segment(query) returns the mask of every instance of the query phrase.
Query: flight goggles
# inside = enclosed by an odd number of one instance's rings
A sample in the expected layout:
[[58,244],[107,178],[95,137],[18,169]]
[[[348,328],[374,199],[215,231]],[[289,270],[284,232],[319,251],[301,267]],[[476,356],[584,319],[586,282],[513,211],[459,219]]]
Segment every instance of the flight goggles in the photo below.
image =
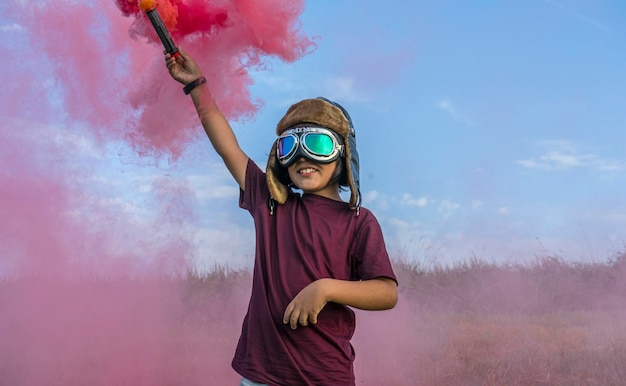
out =
[[331,130],[326,128],[316,127],[296,127],[286,130],[277,140],[277,156],[279,163],[283,166],[287,167],[294,163],[300,156],[318,163],[330,163],[334,161],[339,157],[343,155],[344,147],[340,142],[338,135]]

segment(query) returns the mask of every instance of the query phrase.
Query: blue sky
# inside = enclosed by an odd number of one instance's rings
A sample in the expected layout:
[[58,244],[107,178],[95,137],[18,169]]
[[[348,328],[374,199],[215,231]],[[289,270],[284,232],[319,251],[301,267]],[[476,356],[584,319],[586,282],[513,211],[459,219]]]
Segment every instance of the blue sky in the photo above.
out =
[[[424,263],[453,263],[475,257],[501,262],[523,262],[548,253],[573,260],[603,260],[623,249],[626,238],[626,153],[623,149],[626,138],[626,4],[620,1],[561,0],[497,1],[316,1],[309,1],[301,18],[302,30],[317,41],[317,49],[294,64],[270,59],[267,70],[254,72],[253,97],[262,100],[263,106],[253,119],[232,123],[243,149],[259,164],[264,167],[276,124],[289,105],[307,97],[326,96],[346,106],[355,123],[360,157],[364,205],[373,211],[381,223],[392,256]],[[185,225],[185,236],[196,248],[189,258],[202,268],[218,265],[251,266],[253,251],[253,226],[248,214],[237,207],[237,187],[202,137],[175,166],[128,163],[114,145],[96,150],[82,143],[83,156],[98,157],[97,180],[116,193],[105,204],[118,206],[130,215],[147,212],[155,181],[165,178],[186,182],[191,192],[188,206],[196,222]],[[5,36],[15,33],[14,23],[0,18]]]
[[[301,20],[307,34],[320,36],[318,50],[293,65],[275,65],[272,72],[259,74],[253,91],[267,103],[253,125],[270,128],[290,101],[324,94],[345,104],[355,121],[362,163],[362,184],[367,207],[372,208],[382,223],[390,248],[407,257],[442,262],[463,260],[473,255],[495,261],[521,261],[550,253],[570,259],[604,259],[623,247],[626,218],[625,194],[626,154],[622,149],[626,134],[626,102],[622,96],[626,87],[626,5],[616,1],[535,1],[423,2],[323,1],[309,2]],[[250,149],[252,157],[262,162],[265,149]]]

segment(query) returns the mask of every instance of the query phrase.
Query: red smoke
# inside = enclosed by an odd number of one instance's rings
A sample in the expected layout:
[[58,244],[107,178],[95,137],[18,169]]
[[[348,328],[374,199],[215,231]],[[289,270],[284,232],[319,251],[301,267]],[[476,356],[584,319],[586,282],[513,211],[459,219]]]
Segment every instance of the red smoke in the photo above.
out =
[[[160,43],[147,17],[135,1],[122,0],[90,2],[63,0],[52,2],[4,2],[0,7],[3,22],[10,28],[0,29],[0,48],[11,56],[0,64],[1,89],[0,160],[4,166],[0,172],[0,247],[3,252],[0,274],[41,271],[66,275],[65,267],[82,265],[81,270],[94,270],[108,274],[146,266],[136,262],[137,244],[144,245],[143,255],[161,256],[164,261],[172,261],[166,252],[158,251],[169,243],[179,248],[174,256],[183,256],[186,246],[172,241],[184,229],[180,225],[191,221],[188,201],[194,194],[181,178],[170,177],[146,182],[155,193],[152,208],[124,208],[122,202],[107,201],[107,192],[90,181],[106,156],[132,148],[142,164],[156,164],[160,158],[175,159],[199,136],[205,141],[192,105],[177,83],[170,78],[165,67]],[[262,65],[270,55],[289,61],[298,60],[314,46],[300,30],[298,18],[304,7],[303,1],[162,1],[156,4],[177,43],[184,46],[202,64],[216,100],[230,120],[250,118],[261,103],[252,99],[248,87],[253,82],[248,71]],[[109,170],[112,185],[117,178],[116,170]],[[179,263],[167,267],[180,272]],[[87,258],[98,250],[102,256]],[[123,162],[137,157],[125,155]],[[150,210],[140,215],[131,211]],[[50,265],[42,269],[42,261]]]
[[[162,47],[144,12],[139,9],[137,1],[126,0],[87,2],[65,0],[34,5],[16,2],[4,5],[7,15],[22,27],[31,49],[16,52],[17,63],[38,67],[46,65],[58,94],[54,96],[71,122],[84,122],[100,140],[124,140],[140,152],[178,157],[188,143],[197,137],[197,118],[177,84],[169,78],[163,63]],[[253,82],[248,70],[262,67],[269,56],[288,61],[296,61],[315,47],[310,39],[301,32],[298,18],[304,7],[304,1],[242,0],[213,2],[205,0],[162,0],[157,2],[157,7],[176,44],[181,45],[201,63],[216,99],[226,116],[232,120],[250,118],[257,110],[261,102],[252,98],[248,88]],[[25,84],[41,96],[50,91],[38,85]]]
[[[221,374],[234,383],[237,377],[229,366],[248,292],[245,284],[211,309],[198,312],[185,308],[186,293],[184,276],[193,258],[193,236],[197,222],[192,208],[197,199],[184,174],[171,170],[142,170],[137,165],[162,165],[161,160],[177,160],[195,140],[206,141],[189,98],[184,96],[181,85],[170,79],[164,64],[161,45],[146,15],[140,11],[136,1],[85,1],[63,0],[42,2],[4,1],[0,5],[0,47],[5,55],[0,68],[0,244],[0,385],[79,385],[198,384]],[[298,18],[304,7],[304,1],[160,1],[157,6],[175,41],[201,63],[219,105],[230,120],[250,119],[262,103],[250,96],[251,70],[261,69],[269,57],[294,62],[315,47],[300,30]],[[228,331],[223,331],[214,323],[230,303],[234,304],[236,320],[227,319]],[[185,331],[207,335],[189,346]],[[215,366],[206,359],[216,357]]]

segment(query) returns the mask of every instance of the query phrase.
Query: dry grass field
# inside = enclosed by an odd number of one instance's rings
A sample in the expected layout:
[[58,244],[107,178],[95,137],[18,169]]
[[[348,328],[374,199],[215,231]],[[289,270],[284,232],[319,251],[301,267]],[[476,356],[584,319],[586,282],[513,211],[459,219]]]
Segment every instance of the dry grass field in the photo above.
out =
[[[396,269],[400,282],[400,301],[394,310],[382,312],[359,311],[354,345],[357,352],[356,371],[358,385],[622,385],[626,377],[626,257],[622,254],[604,263],[569,263],[560,258],[546,257],[524,266],[489,264],[476,259],[450,267],[422,267],[396,261]],[[125,279],[22,279],[0,281],[0,385],[236,385],[240,379],[229,367],[249,295],[250,273],[218,270],[206,277]]]
[[[400,266],[401,300],[395,312],[361,317],[361,328],[354,344],[361,350],[359,370],[361,384],[380,385],[625,385],[626,375],[626,256],[619,255],[605,263],[569,263],[557,258],[542,258],[527,266],[501,266],[474,261],[454,267],[425,270],[409,266]],[[383,344],[391,353],[378,353],[378,357],[371,357]],[[371,341],[367,336],[375,335],[378,341]],[[382,333],[375,329],[377,324],[386,332]],[[387,346],[387,336],[395,343]]]

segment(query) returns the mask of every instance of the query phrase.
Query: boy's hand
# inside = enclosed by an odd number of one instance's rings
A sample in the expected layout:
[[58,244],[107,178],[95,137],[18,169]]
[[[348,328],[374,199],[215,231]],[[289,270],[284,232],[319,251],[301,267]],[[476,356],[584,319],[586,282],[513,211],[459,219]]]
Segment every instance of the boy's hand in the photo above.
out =
[[301,290],[289,304],[286,309],[283,318],[283,324],[290,324],[292,329],[296,329],[298,325],[307,326],[310,324],[316,324],[318,315],[327,303],[326,285],[327,279],[320,279],[311,283]]
[[202,72],[196,62],[185,52],[179,47],[177,47],[180,54],[176,58],[164,51],[167,68],[172,78],[184,85],[186,85],[201,77],[202,77]]

